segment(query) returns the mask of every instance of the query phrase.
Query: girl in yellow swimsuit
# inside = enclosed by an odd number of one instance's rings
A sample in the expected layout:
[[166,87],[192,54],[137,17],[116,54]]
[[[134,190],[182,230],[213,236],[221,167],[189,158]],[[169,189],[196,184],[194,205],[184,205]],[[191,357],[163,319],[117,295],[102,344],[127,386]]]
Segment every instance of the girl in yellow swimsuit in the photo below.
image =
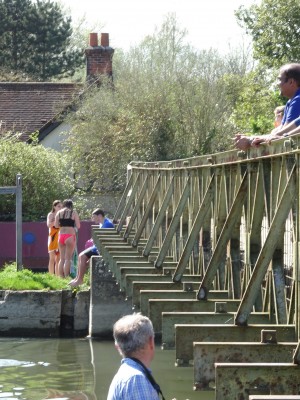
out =
[[58,274],[59,251],[58,248],[58,237],[59,229],[54,226],[55,218],[57,213],[62,207],[62,202],[59,200],[55,200],[52,205],[52,210],[48,213],[47,218],[47,226],[49,230],[48,239],[48,246],[49,260],[48,269],[49,273],[54,274]]

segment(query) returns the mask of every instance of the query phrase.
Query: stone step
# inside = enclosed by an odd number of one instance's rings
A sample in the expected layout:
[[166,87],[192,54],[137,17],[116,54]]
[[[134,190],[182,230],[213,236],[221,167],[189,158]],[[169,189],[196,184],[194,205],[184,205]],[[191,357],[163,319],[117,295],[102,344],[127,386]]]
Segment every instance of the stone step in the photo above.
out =
[[119,234],[116,229],[112,228],[100,228],[95,225],[92,225],[92,232],[95,234],[100,236],[104,235],[119,235]]
[[133,251],[135,251],[134,250],[131,245],[130,245],[125,242],[121,243],[115,244],[114,243],[107,245],[103,246],[107,249],[106,250],[110,252],[111,251],[113,252],[118,251],[122,251],[126,252],[126,250]]
[[229,324],[216,325],[206,324],[195,325],[189,324],[175,325],[176,344],[175,345],[177,365],[189,364],[190,360],[193,360],[193,342],[209,341],[212,342],[261,342],[261,330],[276,330],[277,338],[279,342],[296,342],[295,325],[258,324],[256,325],[240,326]]
[[[194,290],[182,290],[184,289],[178,290],[140,290],[140,306],[139,308],[142,313],[147,312],[148,315],[148,301],[151,299],[169,299],[173,300],[184,299],[197,299],[198,287]],[[209,298],[219,299],[221,301],[226,301],[228,298],[228,291],[219,291],[213,290],[209,292]]]
[[[282,394],[282,392],[299,396],[299,366],[292,363],[217,363],[215,365],[216,386],[215,395],[215,400],[234,399],[237,393],[240,399],[248,399],[253,388],[259,391],[258,383],[262,383],[262,389],[272,390],[272,393],[281,393],[281,400],[287,400],[289,396]],[[260,399],[265,398],[260,396]]]
[[145,266],[135,267],[121,267],[119,270],[120,285],[123,287],[126,285],[126,275],[138,274],[151,275],[157,275],[158,273],[162,275],[162,271],[158,271],[157,269],[152,266],[147,266],[145,262]]
[[216,360],[220,363],[226,363],[230,362],[237,363],[252,363],[254,360],[258,360],[262,363],[272,363],[276,362],[285,363],[290,363],[293,359],[293,354],[297,346],[297,342],[286,342],[270,344],[250,342],[237,342],[233,343],[219,342],[215,343],[209,342],[194,342],[193,349],[194,381],[194,390],[210,390],[210,384],[215,384],[215,369],[214,365]]
[[[148,240],[149,239],[141,238],[138,243],[138,246],[145,246]],[[134,237],[128,237],[128,243],[132,244]]]
[[135,266],[140,267],[149,266],[153,267],[153,263],[148,258],[143,256],[127,244],[125,245],[115,247],[115,245],[105,246],[100,250],[105,260],[105,261],[109,263],[109,267],[112,272],[116,278],[120,281],[121,277],[119,270],[123,264],[126,266]]
[[118,254],[116,255],[112,253],[111,255],[114,262],[130,263],[143,262],[148,262],[148,258],[143,256],[140,254],[135,252],[134,254],[129,255],[125,254],[125,255]]
[[[236,313],[234,312],[223,312],[219,313],[213,312],[162,312],[162,345],[164,349],[173,349],[175,346],[175,325],[182,324],[223,324],[221,323],[233,324]],[[252,324],[260,324],[271,323],[268,313],[251,313],[249,317],[249,322]],[[210,291],[211,298],[217,297],[217,291]]]
[[144,315],[148,315],[149,311],[148,310],[149,300],[152,299],[172,299],[176,300],[181,299],[196,299],[197,291],[185,291],[181,290],[167,291],[147,291],[141,290],[140,293],[140,300],[139,311]]
[[[143,261],[128,262],[126,261],[117,261],[116,264],[119,269],[123,268],[127,268],[138,269],[144,267],[149,267],[154,268],[154,264],[144,259]],[[160,270],[155,268],[155,269],[158,273]]]
[[157,290],[161,291],[184,290],[195,290],[199,289],[201,282],[200,280],[196,282],[191,282],[187,281],[183,283],[181,282],[175,282],[169,281],[165,282],[155,281],[150,281],[150,279],[147,281],[136,281],[132,283],[132,295],[129,299],[131,298],[133,308],[139,308],[140,300],[140,290]]
[[98,236],[99,240],[99,241],[105,245],[107,243],[123,242],[127,242],[123,238],[119,236],[114,236],[110,235],[108,236]]
[[128,248],[126,251],[120,250],[111,250],[111,255],[114,259],[114,257],[119,257],[123,258],[128,257],[128,258],[133,257],[140,257],[144,259],[146,258],[140,254],[138,251],[132,248]]
[[227,311],[236,311],[241,301],[237,300],[228,299],[225,301],[220,301],[220,299],[210,299],[206,301],[193,300],[189,300],[159,299],[161,300],[149,299],[149,317],[152,321],[155,332],[160,334],[162,329],[162,313],[165,312],[177,311],[186,312],[208,312],[206,311],[212,312],[216,311],[216,305],[221,303],[226,305]]
[[[132,283],[135,281],[149,281],[149,275],[137,274],[130,274],[126,275],[125,282],[124,286],[120,288],[122,290],[126,292],[126,296],[128,297],[132,297]],[[171,276],[166,275],[162,275],[158,273],[155,275],[151,275],[151,281],[156,282],[167,282],[172,283],[172,279]],[[181,281],[183,282],[187,281],[191,282],[194,281],[199,282],[201,278],[199,275],[183,275]]]

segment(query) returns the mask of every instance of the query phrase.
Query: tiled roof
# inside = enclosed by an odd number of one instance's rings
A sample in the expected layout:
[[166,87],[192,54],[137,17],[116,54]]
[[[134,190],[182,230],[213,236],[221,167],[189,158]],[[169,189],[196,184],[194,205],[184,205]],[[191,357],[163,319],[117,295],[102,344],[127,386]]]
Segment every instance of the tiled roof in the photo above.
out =
[[38,131],[45,125],[51,121],[72,102],[73,98],[83,89],[83,85],[68,83],[47,83],[29,82],[31,83],[0,82],[0,133],[11,131],[14,132],[22,133],[21,140],[27,140],[29,134]]

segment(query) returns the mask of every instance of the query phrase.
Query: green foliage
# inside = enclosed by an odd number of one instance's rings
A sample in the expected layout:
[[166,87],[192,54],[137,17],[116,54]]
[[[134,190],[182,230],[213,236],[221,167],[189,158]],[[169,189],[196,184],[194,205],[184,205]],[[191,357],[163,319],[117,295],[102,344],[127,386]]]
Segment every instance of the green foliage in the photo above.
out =
[[7,81],[8,82],[19,82],[24,81],[24,78],[26,78],[26,74],[25,77],[21,72],[17,71],[9,70],[2,66],[0,66],[0,81],[3,82]]
[[[0,186],[15,186],[16,182],[16,174],[21,173],[23,181],[22,191],[23,203],[23,220],[38,220],[42,217],[45,217],[51,208],[53,200],[58,199],[70,198],[74,192],[74,188],[70,173],[70,168],[65,158],[59,153],[53,150],[45,148],[41,146],[34,146],[12,139],[8,140],[2,139],[0,142]],[[15,215],[15,195],[0,195],[0,219],[14,219]]]
[[177,159],[225,149],[230,142],[234,127],[230,119],[234,104],[228,95],[224,80],[225,76],[243,76],[247,68],[247,57],[242,63],[239,53],[227,58],[220,56],[218,52],[213,50],[197,52],[184,42],[185,32],[181,30],[172,14],[154,35],[147,37],[140,45],[125,52],[117,52],[114,56],[114,75],[113,88],[109,79],[87,96],[71,119],[72,133],[68,140],[67,147],[68,154],[77,164],[73,166],[83,178],[87,190],[117,190],[125,180],[126,165],[131,161],[137,160],[152,161]]
[[238,131],[254,134],[262,134],[270,132],[274,127],[274,111],[275,107],[284,104],[282,99],[278,91],[275,91],[272,85],[273,76],[268,77],[261,68],[257,68],[257,69],[244,76],[239,83],[241,89],[238,96],[232,118]]
[[278,67],[286,63],[295,62],[299,62],[300,56],[300,5],[299,0],[262,0],[260,5],[253,5],[247,9],[243,6],[240,7],[236,15],[241,24],[252,37],[254,50],[254,57],[261,63],[268,67]]
[[38,0],[34,1],[28,0],[0,0],[0,17],[1,21],[0,30],[0,66],[8,70],[12,70],[25,76],[41,80],[46,80],[53,77],[73,75],[76,69],[83,64],[83,50],[75,47],[70,47],[70,40],[72,33],[71,18],[65,16],[59,4],[48,0]]
[[5,265],[3,269],[1,269],[0,274],[0,289],[3,290],[56,290],[65,289],[69,288],[68,283],[71,279],[63,279],[54,275],[47,273],[35,273],[27,269],[22,269],[21,271],[17,271],[16,263],[12,263],[14,264]]

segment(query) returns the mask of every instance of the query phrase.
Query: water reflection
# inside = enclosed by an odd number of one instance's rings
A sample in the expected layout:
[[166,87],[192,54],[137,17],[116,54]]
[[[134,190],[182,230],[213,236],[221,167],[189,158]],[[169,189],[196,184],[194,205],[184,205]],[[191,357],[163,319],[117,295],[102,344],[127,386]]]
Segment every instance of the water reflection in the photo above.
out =
[[[0,400],[42,400],[46,399],[69,400],[106,400],[109,384],[120,364],[120,358],[115,349],[113,343],[86,339],[0,339]],[[215,397],[213,392],[193,392],[193,368],[174,368],[175,355],[174,351],[163,351],[157,348],[156,355],[152,365],[155,377],[162,387],[166,400],[170,400],[176,397],[177,400],[211,400]]]

